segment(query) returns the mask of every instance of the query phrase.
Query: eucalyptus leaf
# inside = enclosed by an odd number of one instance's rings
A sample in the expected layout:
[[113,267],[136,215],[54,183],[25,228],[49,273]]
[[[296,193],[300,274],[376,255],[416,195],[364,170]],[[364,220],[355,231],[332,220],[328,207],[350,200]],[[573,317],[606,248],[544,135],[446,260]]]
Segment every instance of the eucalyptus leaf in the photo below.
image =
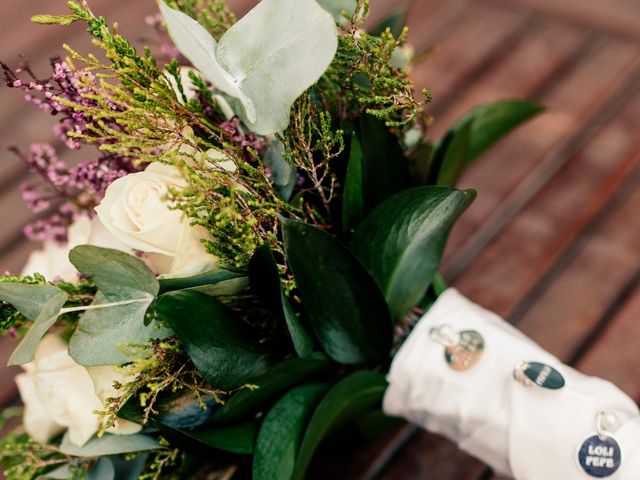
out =
[[290,199],[297,180],[297,169],[286,160],[283,155],[284,149],[283,143],[276,139],[272,139],[264,150],[263,159],[264,166],[270,170],[269,180],[273,185],[281,198],[286,201]]
[[399,320],[417,304],[425,293],[438,269],[448,235],[455,221],[475,198],[475,192],[471,190],[462,191],[446,187],[431,186],[408,189],[388,199],[365,218],[352,237],[350,245],[352,249],[378,283],[390,308],[394,320]]
[[67,295],[61,290],[56,287],[48,285],[30,285],[0,282],[0,300],[10,304],[26,317],[34,322],[22,340],[9,359],[8,365],[18,365],[28,363],[33,360],[37,348],[42,338],[56,321],[60,311],[67,299]]
[[351,142],[350,153],[344,184],[342,204],[342,230],[347,235],[351,234],[364,215],[365,206],[363,178],[363,156],[359,138],[354,135]]
[[[79,364],[85,366],[116,365],[131,361],[132,357],[127,350],[129,346],[148,344],[151,339],[162,339],[173,335],[173,331],[155,322],[145,325],[144,318],[153,297],[143,299],[138,299],[130,303],[87,310],[81,317],[77,327],[69,342],[69,355]],[[98,291],[92,304],[96,306],[111,304],[103,294],[102,291]]]
[[298,97],[319,79],[333,59],[337,48],[337,32],[333,18],[313,0],[263,0],[225,33],[217,44],[205,29],[188,15],[170,8],[161,0],[160,7],[170,35],[177,47],[191,62],[217,89],[238,100],[242,107],[239,115],[249,128],[259,134],[266,135],[284,130],[288,126],[291,106]]
[[357,0],[316,0],[319,5],[332,14],[336,22],[340,24],[344,21],[343,13],[346,13],[348,15],[353,15],[355,11]]
[[[543,110],[542,106],[535,102],[520,100],[502,100],[477,107],[461,118],[434,147],[432,159],[432,170],[430,176],[431,182],[437,181],[441,175],[443,169],[448,170],[442,176],[448,186],[453,186],[464,168],[495,143],[516,127],[539,113]],[[460,151],[465,143],[466,154],[461,162],[457,155],[452,156],[453,165],[448,165],[446,159],[449,149],[454,148]],[[467,137],[461,140],[460,136]]]
[[158,317],[170,326],[180,340],[182,345],[196,367],[207,381],[217,388],[228,390],[234,389],[254,380],[267,371],[269,355],[253,336],[253,332],[226,307],[214,298],[195,291],[183,290],[166,293],[160,296],[155,304],[155,312]]
[[147,452],[136,456],[128,460],[122,457],[112,456],[111,459],[114,465],[117,480],[138,480],[143,470],[149,455]]
[[309,379],[327,370],[332,364],[325,356],[319,353],[315,353],[303,359],[297,358],[288,359],[270,367],[266,374],[254,382],[256,388],[242,390],[234,394],[217,410],[213,414],[207,423],[213,425],[229,424],[252,416],[262,405],[271,401],[283,392],[305,380]]
[[280,276],[275,259],[268,245],[263,245],[256,250],[249,263],[249,271],[252,287],[267,306],[284,318],[296,353],[302,358],[312,353],[313,347],[313,341],[293,309],[281,286]]
[[351,252],[334,237],[317,227],[297,221],[287,221],[283,228],[286,259],[294,275],[303,306],[308,315],[314,333],[329,356],[338,362],[346,364],[360,364],[384,361],[388,357],[392,338],[392,326],[387,305],[375,281]]
[[64,434],[60,447],[60,451],[64,454],[79,457],[97,457],[154,450],[161,447],[158,440],[150,436],[143,434],[118,435],[106,433],[101,437],[94,437],[83,446],[79,447],[73,444],[69,439],[68,433]]
[[155,323],[145,325],[145,313],[159,291],[159,284],[153,272],[138,258],[117,250],[89,245],[81,245],[71,250],[69,257],[72,264],[84,275],[92,279],[99,289],[90,308],[83,314],[69,343],[69,354],[78,364],[86,366],[111,365],[124,363],[131,360],[126,350],[127,345],[147,344],[151,339],[169,337],[172,331]]
[[114,465],[111,459],[107,457],[101,457],[93,468],[90,469],[87,476],[87,480],[114,480],[116,473]]
[[283,396],[272,408],[267,414],[260,428],[255,447],[253,462],[253,480],[289,480],[294,471],[298,451],[306,425],[315,407],[328,389],[328,384],[309,384],[296,387]]
[[336,384],[319,403],[310,420],[301,444],[292,480],[299,480],[303,479],[316,449],[325,437],[334,430],[363,412],[381,403],[387,384],[384,375],[370,371],[358,371],[348,376]]
[[69,254],[69,259],[78,271],[92,280],[108,301],[129,300],[133,298],[153,298],[159,293],[159,285],[155,276],[142,260],[124,252],[118,250],[90,245],[81,245],[72,249]]

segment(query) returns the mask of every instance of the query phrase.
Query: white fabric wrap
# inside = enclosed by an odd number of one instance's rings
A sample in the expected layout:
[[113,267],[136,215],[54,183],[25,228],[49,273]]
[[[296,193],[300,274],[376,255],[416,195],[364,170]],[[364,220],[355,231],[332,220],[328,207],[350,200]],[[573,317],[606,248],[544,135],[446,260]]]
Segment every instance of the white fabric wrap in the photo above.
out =
[[[576,459],[578,447],[595,432],[597,413],[603,410],[617,415],[617,425],[612,434],[622,449],[622,465],[616,473],[607,478],[617,480],[637,480],[640,476],[640,414],[634,401],[611,383],[598,378],[588,377],[563,364],[501,318],[471,302],[454,289],[447,289],[419,321],[394,358],[388,377],[389,385],[382,404],[387,415],[402,417],[430,431],[444,435],[458,444],[460,448],[484,461],[498,472],[522,480],[584,480],[590,478],[579,466]],[[456,371],[449,367],[444,358],[444,347],[430,338],[429,329],[446,323],[457,330],[477,330],[485,339],[485,351],[479,363],[468,371]],[[567,385],[559,390],[550,390],[534,386],[527,387],[513,378],[514,367],[520,361],[541,362],[553,367],[564,376]]]

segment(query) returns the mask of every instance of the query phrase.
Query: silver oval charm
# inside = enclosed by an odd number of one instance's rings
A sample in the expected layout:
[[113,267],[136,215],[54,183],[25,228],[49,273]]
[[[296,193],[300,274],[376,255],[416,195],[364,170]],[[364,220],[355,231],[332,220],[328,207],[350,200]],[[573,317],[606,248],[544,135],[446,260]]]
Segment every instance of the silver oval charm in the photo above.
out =
[[459,371],[463,371],[471,369],[479,362],[483,355],[484,351],[484,340],[481,334],[473,330],[467,330],[459,332],[459,340],[457,344],[445,347],[445,358],[449,366],[453,369]]
[[539,362],[520,362],[516,367],[514,371],[514,377],[519,381],[527,386],[534,385],[546,389],[557,390],[565,387],[565,379],[559,371],[549,365]]
[[598,434],[594,435],[586,439],[579,448],[577,454],[577,460],[579,465],[585,473],[592,477],[599,478],[605,478],[614,474],[620,466],[622,461],[622,454],[621,449],[617,441],[609,435],[601,438]]

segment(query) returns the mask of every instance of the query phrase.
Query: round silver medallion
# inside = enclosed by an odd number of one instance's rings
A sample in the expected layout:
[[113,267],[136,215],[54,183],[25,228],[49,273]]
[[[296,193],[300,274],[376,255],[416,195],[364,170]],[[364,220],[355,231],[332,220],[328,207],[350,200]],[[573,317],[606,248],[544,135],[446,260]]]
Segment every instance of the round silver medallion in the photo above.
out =
[[585,440],[578,450],[577,455],[577,460],[579,465],[586,474],[595,478],[605,478],[614,474],[620,467],[622,460],[622,454],[621,449],[617,441],[609,435],[603,437],[595,434]]
[[459,333],[459,339],[458,343],[454,345],[450,345],[445,348],[445,359],[451,368],[458,371],[463,371],[471,369],[479,362],[483,355],[484,351],[484,340],[481,334],[473,330],[464,330]]

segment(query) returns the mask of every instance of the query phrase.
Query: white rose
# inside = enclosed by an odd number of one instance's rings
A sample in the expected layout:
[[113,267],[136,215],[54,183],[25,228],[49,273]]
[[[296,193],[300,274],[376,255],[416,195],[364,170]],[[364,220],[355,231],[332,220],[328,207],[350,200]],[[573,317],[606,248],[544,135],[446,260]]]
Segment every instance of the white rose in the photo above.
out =
[[189,221],[180,210],[172,209],[166,198],[170,187],[180,190],[188,185],[178,168],[158,163],[152,163],[142,172],[130,174],[115,181],[108,187],[104,199],[95,209],[101,222],[112,235],[130,247],[147,253],[158,273],[170,276],[185,276],[197,274],[215,268],[215,257],[207,253],[201,241],[209,236],[203,227],[190,225]]
[[[105,392],[104,384],[109,375],[107,369],[111,370],[111,385],[114,380],[123,380],[114,367],[103,367],[97,389],[87,369],[75,363],[68,354],[66,342],[54,335],[46,335],[39,345],[33,362],[23,366],[25,372],[16,376],[16,381],[20,395],[25,406],[23,420],[23,424],[27,433],[38,442],[46,443],[68,428],[69,441],[78,446],[82,446],[99,430],[100,420],[94,412],[103,409],[103,402],[95,391]],[[139,431],[141,426],[125,420],[118,420],[117,424],[107,431],[116,434],[131,434]]]
[[68,281],[75,281],[78,277],[77,271],[68,258],[69,251],[76,246],[86,244],[116,249],[131,253],[132,249],[118,240],[108,232],[97,218],[91,219],[86,215],[80,215],[68,229],[68,242],[63,245],[53,241],[45,242],[42,249],[32,252],[27,261],[22,271],[22,275],[39,273],[51,280],[58,278]]

